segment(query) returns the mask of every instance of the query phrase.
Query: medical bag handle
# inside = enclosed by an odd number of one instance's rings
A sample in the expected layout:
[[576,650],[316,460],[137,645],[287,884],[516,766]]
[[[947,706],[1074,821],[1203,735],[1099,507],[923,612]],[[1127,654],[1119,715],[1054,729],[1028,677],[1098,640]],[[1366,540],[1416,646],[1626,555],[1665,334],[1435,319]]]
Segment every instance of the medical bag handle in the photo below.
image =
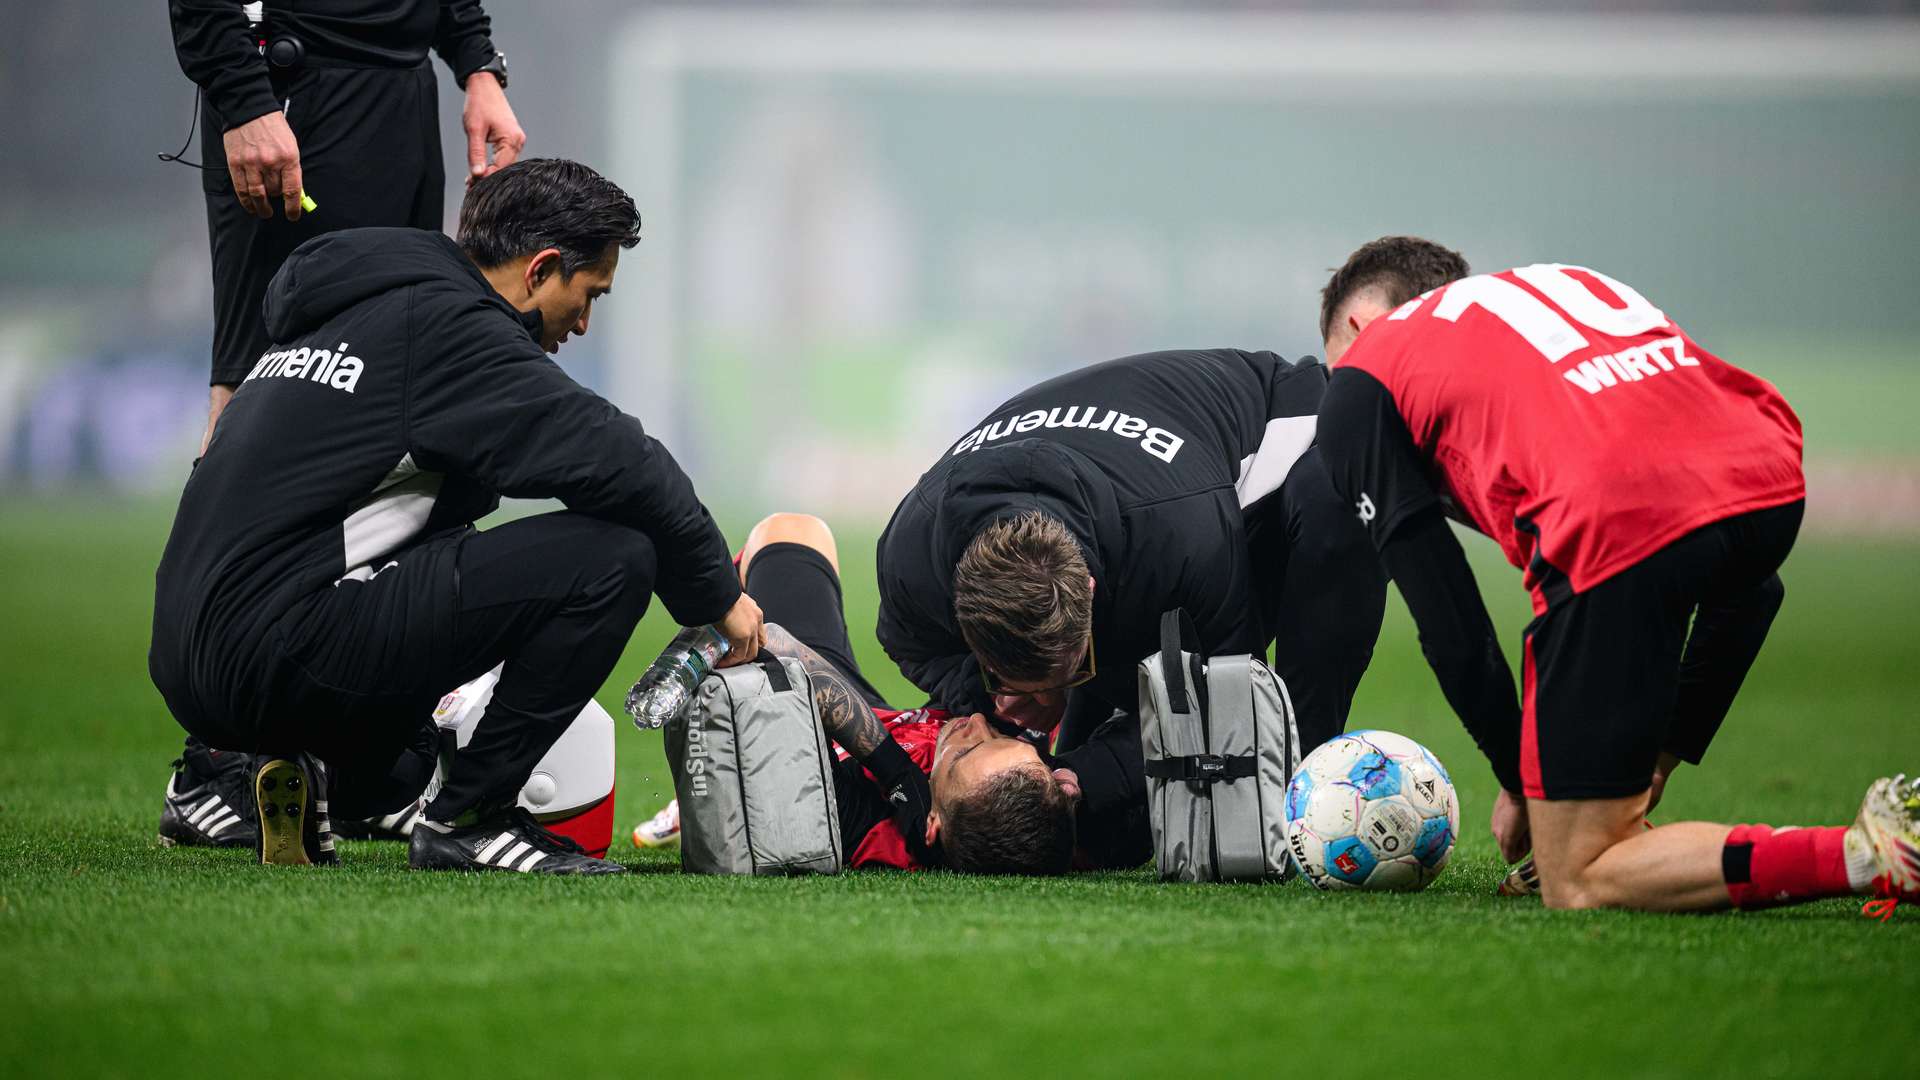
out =
[[[1198,711],[1204,717],[1206,709],[1206,683],[1202,669],[1202,656],[1197,630],[1193,621],[1184,608],[1176,608],[1162,613],[1160,625],[1160,657],[1164,681],[1167,688],[1169,707],[1174,713],[1185,714]],[[1191,684],[1198,699],[1197,710],[1188,695],[1188,679],[1183,678],[1179,665],[1183,653],[1188,655]]]
[[792,690],[791,682],[781,660],[769,650],[762,648],[752,662],[763,669],[768,679],[772,691],[776,693],[786,693]]

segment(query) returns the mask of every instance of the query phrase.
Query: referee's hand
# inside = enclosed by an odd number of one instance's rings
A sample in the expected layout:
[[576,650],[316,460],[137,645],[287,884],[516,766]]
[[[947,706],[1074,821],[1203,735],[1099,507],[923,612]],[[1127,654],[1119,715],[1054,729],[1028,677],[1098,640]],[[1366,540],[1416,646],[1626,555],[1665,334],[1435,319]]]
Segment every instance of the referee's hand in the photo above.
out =
[[[468,142],[469,183],[514,163],[527,139],[495,76],[488,72],[474,72],[467,80],[463,124]],[[488,157],[491,148],[492,161]]]
[[298,144],[283,114],[270,112],[227,131],[223,137],[227,162],[237,198],[248,213],[265,220],[273,216],[275,199],[282,201],[287,221],[297,221],[302,213],[300,199],[303,185]]

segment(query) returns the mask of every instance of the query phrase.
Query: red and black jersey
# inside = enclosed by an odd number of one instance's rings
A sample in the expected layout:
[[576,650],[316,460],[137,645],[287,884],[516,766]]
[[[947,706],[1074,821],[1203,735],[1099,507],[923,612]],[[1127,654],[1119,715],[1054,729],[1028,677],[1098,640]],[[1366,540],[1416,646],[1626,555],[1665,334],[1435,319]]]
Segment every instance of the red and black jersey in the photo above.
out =
[[[843,833],[848,835],[851,848],[847,864],[852,867],[888,867],[908,870],[925,868],[925,864],[913,855],[905,837],[885,801],[842,798]],[[893,739],[924,773],[931,774],[939,733],[949,716],[945,711],[925,708],[905,711],[876,708],[875,713]],[[879,782],[871,773],[851,759],[844,749],[836,747],[842,784],[854,778],[878,790]]]
[[1443,510],[1497,540],[1510,562],[1524,570],[1536,614],[1546,614],[1706,525],[1804,499],[1800,423],[1772,385],[1711,355],[1632,288],[1594,271],[1549,263],[1463,279],[1409,302],[1367,325],[1334,369],[1319,417],[1318,444],[1334,489],[1356,508],[1418,627],[1423,652],[1455,709],[1509,792],[1526,789],[1520,762],[1522,714],[1509,667],[1464,555],[1440,515]]
[[[1552,263],[1462,279],[1409,302],[1367,326],[1334,369],[1348,416],[1368,413],[1373,445],[1353,445],[1356,432],[1329,433],[1323,412],[1321,441],[1338,438],[1354,451],[1340,455],[1334,480],[1381,544],[1406,517],[1440,499],[1455,516],[1497,541],[1512,564],[1523,569],[1538,612],[1559,592],[1582,592],[1712,521],[1805,498],[1801,425],[1773,385],[1710,354],[1635,290],[1596,271]],[[1410,467],[1393,442],[1410,437],[1417,463]],[[1353,409],[1352,396],[1369,392],[1382,399],[1366,409]]]

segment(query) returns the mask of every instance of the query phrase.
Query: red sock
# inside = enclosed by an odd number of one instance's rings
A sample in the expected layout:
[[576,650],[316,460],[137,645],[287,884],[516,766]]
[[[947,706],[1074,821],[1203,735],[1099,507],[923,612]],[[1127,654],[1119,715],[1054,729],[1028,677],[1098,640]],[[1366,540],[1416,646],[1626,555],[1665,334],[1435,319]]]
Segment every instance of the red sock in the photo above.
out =
[[1723,847],[1723,870],[1730,898],[1737,907],[1750,910],[1853,894],[1846,866],[1844,843],[1845,827],[1794,828],[1777,831],[1766,825],[1741,825],[1734,828]]

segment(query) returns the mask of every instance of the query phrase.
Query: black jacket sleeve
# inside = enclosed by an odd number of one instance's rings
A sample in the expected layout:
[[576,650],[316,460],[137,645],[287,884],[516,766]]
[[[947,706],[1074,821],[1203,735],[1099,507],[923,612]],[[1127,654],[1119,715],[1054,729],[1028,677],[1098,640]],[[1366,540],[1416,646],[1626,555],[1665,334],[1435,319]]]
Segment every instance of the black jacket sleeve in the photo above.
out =
[[468,76],[491,60],[496,50],[490,37],[490,19],[478,0],[439,0],[439,17],[433,48],[463,87]]
[[[416,349],[408,392],[408,443],[420,467],[470,475],[510,497],[558,499],[571,508],[638,529],[654,541],[660,566],[654,590],[681,625],[699,625],[721,619],[742,593],[726,542],[676,460],[633,418],[567,376],[507,317],[490,308],[417,317],[408,337],[415,342],[441,342],[439,356],[423,361]],[[433,305],[416,295],[416,309]]]
[[1380,551],[1382,562],[1397,585],[1415,621],[1422,649],[1448,701],[1473,736],[1504,788],[1517,794],[1522,791],[1518,762],[1522,721],[1512,675],[1462,548],[1438,508],[1427,509],[1409,518]]
[[900,674],[924,692],[930,706],[960,715],[993,712],[993,701],[979,673],[979,663],[960,634],[912,607],[912,601],[882,602],[876,629],[880,645],[900,668]]
[[1318,442],[1335,491],[1356,510],[1374,541],[1387,572],[1399,588],[1416,625],[1422,649],[1449,702],[1488,759],[1498,780],[1512,793],[1522,791],[1518,766],[1521,717],[1512,675],[1466,558],[1446,521],[1411,436],[1385,388],[1370,375],[1350,368],[1334,372],[1320,415]]
[[928,705],[959,715],[991,712],[991,697],[987,694],[977,660],[950,621],[926,609],[926,602],[911,591],[897,576],[888,572],[883,556],[879,574],[880,602],[875,635],[909,682],[928,695]]
[[1333,372],[1320,408],[1316,439],[1335,492],[1358,515],[1378,550],[1409,516],[1441,503],[1429,479],[1426,466],[1390,393],[1372,374],[1344,367]]
[[1263,361],[1258,373],[1265,390],[1265,414],[1268,419],[1315,416],[1324,398],[1330,371],[1313,356],[1303,357],[1294,363],[1269,353],[1249,354]]
[[229,130],[282,107],[272,91],[266,60],[261,55],[240,4],[231,0],[170,0],[169,11],[177,60],[184,74],[198,86],[215,112],[222,118],[223,130]]
[[1083,798],[1076,812],[1077,845],[1082,862],[1094,868],[1130,868],[1152,856],[1152,844],[1144,780],[1144,761],[1137,716],[1124,710],[1116,710],[1084,743],[1051,759],[1054,766],[1073,770],[1080,783]]
[[1082,797],[1080,812],[1083,817],[1110,814],[1145,802],[1144,759],[1137,715],[1123,710],[1116,710],[1084,743],[1054,758],[1056,766],[1072,770],[1080,782]]

